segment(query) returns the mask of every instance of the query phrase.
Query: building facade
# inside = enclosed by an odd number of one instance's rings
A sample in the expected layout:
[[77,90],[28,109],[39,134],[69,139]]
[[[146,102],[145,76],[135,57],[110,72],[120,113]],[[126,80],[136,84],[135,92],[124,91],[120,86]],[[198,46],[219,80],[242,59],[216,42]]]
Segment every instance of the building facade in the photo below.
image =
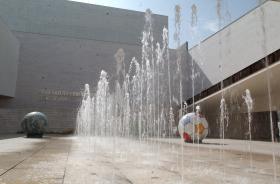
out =
[[[20,122],[25,114],[32,111],[41,111],[47,115],[49,121],[48,132],[68,133],[74,131],[77,109],[81,100],[81,93],[86,83],[96,86],[101,70],[105,70],[109,73],[114,74],[116,70],[116,62],[113,55],[122,47],[126,55],[125,61],[129,62],[133,57],[141,58],[141,38],[145,20],[145,13],[119,9],[61,0],[0,0],[0,18],[1,22],[0,27],[0,73],[0,133],[13,133],[21,131]],[[159,15],[153,15],[153,28],[155,40],[161,41],[163,27],[168,25],[168,17]],[[8,47],[13,53],[6,52],[4,47]],[[115,78],[112,74],[109,78]],[[3,39],[10,37],[7,41]]]
[[14,97],[16,89],[17,71],[19,55],[19,42],[15,36],[10,31],[5,24],[3,24],[0,19],[0,57],[1,55],[0,62],[0,95],[8,97]]
[[[228,115],[228,122],[225,132],[225,137],[232,138],[245,139],[249,137],[248,128],[248,116],[246,104],[244,100],[245,90],[250,90],[253,101],[253,115],[252,128],[253,139],[262,140],[271,140],[271,134],[276,139],[279,131],[277,124],[280,107],[280,90],[279,85],[280,61],[280,26],[279,22],[280,12],[280,1],[271,0],[266,2],[215,34],[206,39],[199,45],[194,47],[188,51],[209,82],[195,89],[195,94],[194,99],[197,104],[201,105],[204,113],[210,124],[210,137],[219,137],[220,115],[220,104],[222,96],[226,100]],[[189,104],[192,104],[193,98],[189,97],[187,100]],[[196,80],[203,81],[199,76]]]

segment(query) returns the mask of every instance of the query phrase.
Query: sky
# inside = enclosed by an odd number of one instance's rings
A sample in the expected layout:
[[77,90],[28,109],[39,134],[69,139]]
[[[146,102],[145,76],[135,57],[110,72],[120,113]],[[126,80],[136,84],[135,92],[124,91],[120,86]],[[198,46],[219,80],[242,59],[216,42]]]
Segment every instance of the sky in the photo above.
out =
[[[169,31],[169,42],[171,48],[175,48],[176,44],[173,38],[175,30],[175,6],[180,4],[181,8],[181,32],[180,34],[181,44],[188,41],[189,47],[190,48],[196,45],[203,40],[216,32],[221,28],[227,25],[253,9],[259,4],[259,0],[221,0],[221,18],[218,17],[216,5],[217,5],[217,0],[68,0],[70,1],[74,1],[93,4],[119,8],[140,11],[144,12],[148,8],[152,10],[153,13],[157,14],[166,15],[169,19],[169,23],[168,27]],[[195,3],[197,10],[197,22],[196,26],[191,26],[192,18],[192,7]]]

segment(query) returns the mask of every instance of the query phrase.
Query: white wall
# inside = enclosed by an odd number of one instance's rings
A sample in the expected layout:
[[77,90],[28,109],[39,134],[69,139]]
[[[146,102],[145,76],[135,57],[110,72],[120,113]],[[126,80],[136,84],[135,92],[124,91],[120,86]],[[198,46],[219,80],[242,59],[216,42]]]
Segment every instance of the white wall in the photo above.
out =
[[[213,85],[234,74],[280,48],[280,2],[273,1],[269,1],[236,21],[227,27],[202,42],[200,46],[193,47],[190,51],[190,53],[193,58]],[[262,9],[264,13],[264,15],[262,19]],[[204,86],[206,90],[210,86]],[[264,26],[265,34],[262,29]],[[221,70],[219,67],[221,64]]]
[[18,60],[19,54],[19,43],[12,33],[8,29],[5,24],[3,24],[0,19],[0,95],[12,97],[16,96],[15,95],[16,84],[17,76]]

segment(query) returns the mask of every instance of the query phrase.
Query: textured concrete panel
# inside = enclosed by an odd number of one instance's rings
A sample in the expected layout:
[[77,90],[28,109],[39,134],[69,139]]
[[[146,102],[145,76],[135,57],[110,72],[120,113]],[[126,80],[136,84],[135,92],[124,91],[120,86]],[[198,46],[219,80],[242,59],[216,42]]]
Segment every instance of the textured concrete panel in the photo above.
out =
[[17,39],[15,37],[10,31],[5,24],[1,22],[1,18],[0,20],[0,95],[12,97],[16,96],[15,95],[16,86],[17,74],[18,63],[19,51],[19,43]]
[[49,117],[49,131],[54,132],[63,132],[75,127],[76,112],[81,100],[81,92],[84,88],[84,84],[88,83],[91,87],[95,87],[99,79],[101,69],[108,71],[110,81],[114,80],[116,71],[116,65],[114,55],[119,48],[123,48],[126,54],[126,63],[128,64],[133,56],[140,58],[141,47],[137,45],[132,45],[109,42],[77,39],[72,38],[51,36],[18,32],[14,32],[21,43],[21,54],[18,72],[17,90],[15,99],[0,100],[0,108],[5,108],[0,111],[1,128],[0,132],[15,132],[21,129],[19,123],[23,115],[31,111],[41,111]]
[[[212,85],[208,78],[204,72],[199,66],[192,58],[189,52],[186,43],[179,48],[179,55],[181,60],[182,70],[182,95],[183,101],[189,99],[191,97],[206,88],[204,87]],[[173,89],[180,89],[179,83],[180,79],[178,72],[176,72],[178,65],[177,67],[177,62],[178,52],[175,50],[170,50],[170,57],[172,80]],[[179,99],[179,91],[181,90],[174,90],[174,93],[175,97]]]
[[[144,25],[144,12],[139,12],[94,5],[68,1],[64,0],[0,0],[0,17],[2,17],[5,22],[7,22],[11,30],[18,31],[35,33],[70,37],[88,39],[99,40],[113,42],[119,42],[133,44],[141,44],[141,36]],[[154,24],[155,40],[161,40],[161,33],[164,26],[168,27],[168,17],[164,16],[154,15],[154,19],[153,24]]]
[[[20,121],[25,114],[31,111],[40,111],[46,114],[49,119],[48,132],[70,132],[75,126],[76,112],[81,100],[81,92],[84,88],[84,84],[88,83],[92,88],[96,86],[101,70],[106,70],[109,74],[109,81],[115,81],[116,65],[114,55],[119,48],[123,48],[126,54],[125,62],[128,64],[134,55],[140,60],[142,31],[144,27],[145,17],[143,12],[139,12],[93,5],[62,0],[0,0],[0,16],[12,31],[21,43],[17,82],[15,99],[0,99],[0,133],[13,133],[21,130],[20,125]],[[168,25],[168,20],[167,16],[153,15],[153,24],[155,41],[161,42],[162,28]]]

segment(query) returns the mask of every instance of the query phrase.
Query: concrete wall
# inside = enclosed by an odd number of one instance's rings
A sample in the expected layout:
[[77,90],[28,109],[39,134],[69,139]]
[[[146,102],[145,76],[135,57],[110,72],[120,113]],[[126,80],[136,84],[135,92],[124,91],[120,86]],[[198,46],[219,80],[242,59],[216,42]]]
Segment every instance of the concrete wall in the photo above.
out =
[[0,18],[0,95],[4,96],[13,97],[15,96],[16,85],[17,75],[18,62],[19,52],[19,42],[2,21]]
[[[204,85],[202,89],[195,89],[195,94],[197,94],[221,81],[276,51],[280,48],[280,26],[279,22],[280,10],[280,1],[267,1],[261,6],[255,9],[223,29],[205,40],[198,46],[194,47],[189,50],[190,54],[209,81],[209,83]],[[271,140],[270,119],[269,111],[272,110],[272,118],[274,134],[278,133],[277,124],[277,112],[280,106],[279,95],[279,62],[266,69],[255,73],[227,87],[223,91],[223,96],[226,101],[229,121],[225,129],[225,138],[244,139],[248,139],[248,121],[247,108],[243,98],[246,89],[250,89],[254,104],[252,116],[252,135],[254,140]],[[220,103],[222,96],[222,92],[218,91],[196,102],[196,104],[201,106],[203,113],[208,121],[210,130],[209,137],[214,137],[216,138],[220,136]],[[270,94],[268,92],[268,80],[269,84]],[[271,105],[269,102],[269,95],[271,99]]]
[[[280,12],[280,2],[272,1],[268,1],[262,5],[225,28],[202,42],[200,46],[193,47],[189,51],[191,55],[211,83],[207,85],[203,85],[205,89],[236,73],[246,67],[257,61],[280,48],[280,26],[279,22]],[[195,91],[198,93],[202,91]]]
[[[27,112],[34,111],[40,111],[46,114],[49,120],[48,132],[69,132],[74,129],[77,110],[81,100],[80,92],[83,90],[85,82],[95,87],[99,78],[100,70],[105,70],[110,74],[109,79],[110,81],[114,79],[116,71],[116,64],[114,55],[119,48],[123,48],[126,55],[125,60],[128,64],[134,55],[139,59],[141,54],[141,45],[139,41],[141,36],[141,32],[144,26],[144,13],[123,10],[117,9],[71,2],[63,0],[10,0],[8,1],[0,0],[0,14],[7,23],[21,43],[16,95],[16,99],[0,99],[0,133],[13,133],[21,130],[20,125],[20,121]],[[155,15],[154,17],[155,37],[159,42],[161,38],[161,29],[168,24],[167,17]]]
[[[248,139],[248,133],[249,129],[248,122],[248,108],[244,100],[245,90],[249,89],[253,100],[252,119],[251,125],[252,125],[253,140],[271,140],[270,117],[269,111],[272,110],[272,119],[274,131],[274,136],[279,140],[277,135],[279,131],[277,127],[277,122],[278,120],[276,112],[280,110],[280,97],[279,99],[280,89],[279,83],[280,75],[280,61],[278,60],[277,62],[265,69],[255,73],[244,79],[237,82],[232,85],[227,87],[222,91],[213,94],[201,100],[196,102],[196,104],[201,106],[202,111],[209,123],[210,132],[209,137],[219,137],[220,132],[219,128],[220,124],[220,116],[221,112],[220,107],[220,102],[223,96],[226,102],[229,121],[226,124],[228,125],[225,132],[225,138]],[[267,85],[269,80],[269,86]],[[268,92],[268,86],[270,90]]]
[[[140,47],[136,45],[129,45],[116,43],[100,42],[89,40],[84,40],[51,36],[26,33],[15,33],[21,43],[21,54],[18,75],[18,81],[16,94],[16,98],[4,101],[0,101],[0,108],[5,108],[1,113],[3,118],[7,117],[7,109],[14,117],[9,117],[6,121],[1,123],[10,124],[1,128],[3,132],[19,130],[19,122],[25,113],[32,111],[43,111],[49,118],[49,131],[53,132],[66,130],[74,127],[76,111],[81,101],[80,93],[83,89],[86,82],[92,86],[96,86],[99,76],[101,70],[104,69],[111,74],[115,73],[115,66],[114,53],[121,47],[125,50],[127,63],[131,57],[139,55],[138,51]],[[13,128],[10,127],[13,123]]]
[[[209,80],[205,74],[200,68],[198,64],[193,60],[191,56],[188,52],[187,43],[184,43],[179,49],[179,54],[181,58],[182,70],[182,88],[183,95],[182,93],[183,100],[185,100],[193,96],[193,89],[194,87],[194,92],[201,91],[207,86],[211,85],[210,81]],[[180,81],[180,77],[177,71],[177,64],[176,60],[178,56],[178,54],[177,50],[170,50],[170,56],[172,85],[173,93],[173,94],[176,99],[174,100],[180,102],[180,85],[179,87]]]
[[[98,40],[112,42],[118,42],[130,44],[141,44],[141,37],[145,18],[143,12],[139,12],[101,6],[87,4],[65,0],[0,0],[0,17],[2,17],[5,22],[7,22],[11,30],[31,33],[35,33],[68,37],[84,39]],[[168,26],[168,17],[164,16],[154,15],[154,24],[155,40],[161,40],[161,33],[164,26]]]

